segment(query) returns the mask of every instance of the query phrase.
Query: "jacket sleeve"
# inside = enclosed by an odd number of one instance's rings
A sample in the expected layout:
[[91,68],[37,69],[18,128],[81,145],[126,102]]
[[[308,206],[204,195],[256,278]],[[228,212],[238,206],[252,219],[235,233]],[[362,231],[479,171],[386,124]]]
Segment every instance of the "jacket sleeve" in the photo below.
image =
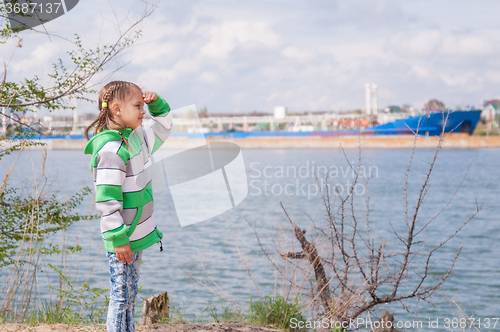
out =
[[122,188],[126,175],[126,166],[122,158],[115,152],[101,150],[97,158],[97,166],[95,170],[96,206],[101,215],[101,222],[100,222],[102,237],[113,242],[113,247],[121,246],[129,243],[129,239],[127,235],[128,228],[124,223],[121,213],[123,209],[123,197]]
[[149,112],[152,116],[154,121],[152,125],[145,127],[145,131],[149,145],[149,153],[153,153],[157,151],[170,135],[173,129],[173,122],[172,115],[168,113],[170,112],[170,107],[168,103],[160,96],[158,96],[157,99],[147,104]]

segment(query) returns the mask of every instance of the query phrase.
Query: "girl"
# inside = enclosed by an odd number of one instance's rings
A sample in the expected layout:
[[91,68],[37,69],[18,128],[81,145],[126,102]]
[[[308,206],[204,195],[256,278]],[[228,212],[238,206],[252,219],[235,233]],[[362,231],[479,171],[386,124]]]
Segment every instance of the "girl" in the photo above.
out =
[[[143,250],[158,242],[162,251],[161,241],[163,234],[157,229],[153,217],[153,202],[151,178],[144,167],[150,160],[150,156],[165,142],[172,130],[172,120],[168,103],[154,92],[142,91],[136,84],[123,81],[114,81],[105,85],[99,92],[99,103],[100,113],[97,118],[85,131],[87,139],[89,130],[95,127],[95,134],[86,145],[84,152],[92,155],[90,166],[93,175],[96,193],[96,207],[101,215],[100,227],[110,265],[111,291],[107,319],[107,331],[134,331],[134,307],[137,291],[140,263]],[[148,104],[148,109],[154,120],[153,126],[141,127],[144,113],[144,103]]]

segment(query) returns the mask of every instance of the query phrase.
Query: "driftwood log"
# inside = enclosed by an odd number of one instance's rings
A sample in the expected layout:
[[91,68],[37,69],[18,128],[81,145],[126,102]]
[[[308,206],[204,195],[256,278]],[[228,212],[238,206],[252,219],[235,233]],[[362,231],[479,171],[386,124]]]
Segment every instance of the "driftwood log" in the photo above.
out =
[[328,286],[329,282],[327,279],[325,271],[321,261],[321,258],[314,243],[309,242],[305,237],[306,231],[293,224],[295,236],[300,243],[302,248],[302,252],[282,254],[281,256],[285,258],[296,259],[308,259],[314,268],[317,283],[317,287],[325,312],[325,317],[330,318],[333,316],[332,310],[333,306],[332,297],[330,293],[330,289]]
[[163,319],[168,317],[169,309],[168,304],[169,306],[169,298],[167,292],[158,295],[149,297],[144,300],[143,305],[142,322],[144,325],[149,324],[154,324]]

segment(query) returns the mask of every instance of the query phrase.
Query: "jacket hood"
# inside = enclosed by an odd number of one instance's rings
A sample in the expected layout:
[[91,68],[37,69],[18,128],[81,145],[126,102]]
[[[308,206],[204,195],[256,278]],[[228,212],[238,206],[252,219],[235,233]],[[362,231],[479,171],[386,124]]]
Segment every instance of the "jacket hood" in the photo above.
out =
[[132,131],[129,127],[122,130],[111,130],[104,127],[102,132],[95,135],[88,141],[84,149],[84,153],[93,155],[99,151],[107,142],[114,140],[121,140],[123,135],[124,137],[128,137]]
[[106,143],[110,141],[122,140],[122,136],[128,138],[133,129],[127,128],[120,130],[111,130],[104,127],[102,132],[95,135],[88,141],[84,149],[84,153],[92,155],[91,161],[89,167],[92,172],[93,166],[97,157],[97,154]]

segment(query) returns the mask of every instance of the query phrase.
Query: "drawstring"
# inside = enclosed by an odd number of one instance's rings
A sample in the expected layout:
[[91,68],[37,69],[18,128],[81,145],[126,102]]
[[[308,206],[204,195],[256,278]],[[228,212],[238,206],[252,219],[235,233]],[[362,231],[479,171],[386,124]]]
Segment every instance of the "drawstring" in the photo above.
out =
[[128,139],[125,137],[124,136],[122,133],[123,132],[118,131],[119,134],[122,138],[127,147],[130,152],[133,152],[133,150],[129,144]]
[[160,240],[160,252],[164,251],[163,250],[162,243]]

